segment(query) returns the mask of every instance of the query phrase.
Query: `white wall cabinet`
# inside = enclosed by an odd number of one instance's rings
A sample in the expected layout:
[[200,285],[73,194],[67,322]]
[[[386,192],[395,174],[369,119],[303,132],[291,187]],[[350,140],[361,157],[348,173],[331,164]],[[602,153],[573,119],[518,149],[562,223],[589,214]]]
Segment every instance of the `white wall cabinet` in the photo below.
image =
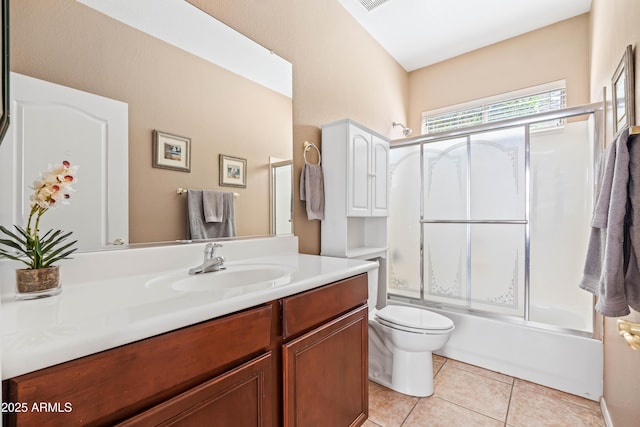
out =
[[321,255],[366,259],[378,257],[386,257],[387,239],[388,192],[389,182],[389,141],[382,136],[348,119],[322,125],[322,159],[325,195],[325,218],[322,223]]
[[[330,145],[334,145],[338,155],[346,154],[347,160],[346,170],[347,196],[346,215],[359,217],[376,216],[388,216],[388,182],[389,142],[373,132],[351,122],[347,121],[327,125],[327,140],[334,141]],[[345,144],[344,131],[346,130],[346,153],[338,153]],[[325,139],[325,127],[323,127],[323,150]],[[325,150],[325,163],[327,154]]]

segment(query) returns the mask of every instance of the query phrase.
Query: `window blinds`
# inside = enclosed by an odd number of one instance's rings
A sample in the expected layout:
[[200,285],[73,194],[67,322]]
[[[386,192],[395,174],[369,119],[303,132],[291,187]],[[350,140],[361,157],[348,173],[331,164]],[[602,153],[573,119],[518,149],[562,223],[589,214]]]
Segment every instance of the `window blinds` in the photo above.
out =
[[[423,113],[423,134],[429,134],[498,121],[561,109],[566,106],[566,87],[493,102],[483,103],[475,106],[458,109],[436,114]],[[547,128],[562,125],[564,120],[554,120],[533,125],[533,129]]]

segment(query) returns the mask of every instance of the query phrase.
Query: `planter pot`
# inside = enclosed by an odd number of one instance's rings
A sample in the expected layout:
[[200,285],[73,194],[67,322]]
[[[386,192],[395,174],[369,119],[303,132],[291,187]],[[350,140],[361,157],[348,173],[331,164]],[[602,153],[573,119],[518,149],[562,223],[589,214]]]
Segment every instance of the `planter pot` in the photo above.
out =
[[22,300],[25,299],[33,299],[47,297],[59,294],[61,291],[61,286],[59,266],[51,266],[46,268],[36,269],[20,269],[16,270],[16,299]]

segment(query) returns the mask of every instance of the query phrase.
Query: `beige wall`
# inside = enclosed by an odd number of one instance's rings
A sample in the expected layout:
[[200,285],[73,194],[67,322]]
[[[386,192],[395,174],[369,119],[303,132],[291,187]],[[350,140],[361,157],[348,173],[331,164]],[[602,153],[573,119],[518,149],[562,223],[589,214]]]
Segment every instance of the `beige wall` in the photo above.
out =
[[567,106],[574,106],[589,103],[589,75],[588,14],[584,14],[463,55],[411,72],[410,77],[409,109],[410,115],[409,126],[416,131],[420,129],[420,121],[422,112],[562,79],[567,80]]
[[[620,60],[627,45],[631,44],[634,48],[635,56],[635,108],[637,116],[640,105],[640,83],[639,77],[640,63],[638,56],[637,47],[640,40],[640,3],[636,0],[593,0],[590,19],[591,49],[591,68],[590,89],[592,102],[602,101],[604,87],[606,90],[606,97],[608,101],[606,138],[609,143],[612,139],[612,117],[610,105],[611,95],[611,78]],[[616,327],[616,319],[605,317],[604,342],[604,398],[614,427],[633,427],[638,425],[640,418],[640,351],[630,349],[618,334]],[[633,312],[627,319],[640,323],[640,313]]]
[[[269,195],[268,172],[269,156],[287,159],[291,157],[292,100],[111,19],[73,0],[21,0],[11,2],[11,70],[17,72],[125,102],[129,105],[129,174],[130,242],[166,241],[186,238],[186,197],[176,195],[176,188],[219,188],[240,193],[235,203],[238,235],[263,235],[269,233]],[[192,150],[191,173],[152,168],[152,133],[154,129],[191,138]],[[248,159],[247,188],[218,187],[219,153]]]
[[[311,1],[291,0],[256,1],[218,0],[191,0],[191,2],[245,35],[279,54],[293,64],[293,137],[294,171],[297,197],[299,175],[303,162],[303,144],[305,140],[320,143],[320,125],[343,118],[351,118],[376,131],[392,138],[402,137],[399,129],[392,130],[392,122],[407,120],[408,75],[335,0],[315,0]],[[300,252],[318,254],[320,250],[320,222],[307,220],[303,205],[295,196],[295,232],[300,238]]]

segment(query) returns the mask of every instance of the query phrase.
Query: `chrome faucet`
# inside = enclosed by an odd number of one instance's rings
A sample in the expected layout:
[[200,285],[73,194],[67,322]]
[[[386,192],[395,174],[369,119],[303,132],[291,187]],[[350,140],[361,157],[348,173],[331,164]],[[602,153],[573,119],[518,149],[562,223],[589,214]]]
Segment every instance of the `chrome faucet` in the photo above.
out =
[[213,272],[225,269],[224,262],[224,257],[215,255],[216,249],[222,247],[223,245],[216,243],[210,243],[205,246],[203,263],[199,266],[190,269],[188,273],[191,275],[202,273]]

